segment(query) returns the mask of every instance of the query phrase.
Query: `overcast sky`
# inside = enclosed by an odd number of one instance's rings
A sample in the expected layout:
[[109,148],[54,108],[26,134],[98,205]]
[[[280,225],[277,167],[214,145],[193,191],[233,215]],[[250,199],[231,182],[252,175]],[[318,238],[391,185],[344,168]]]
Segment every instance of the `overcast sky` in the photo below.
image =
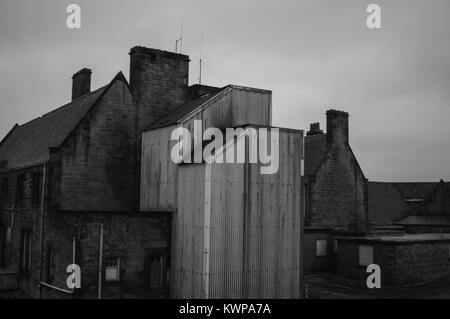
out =
[[[71,75],[83,67],[93,69],[92,89],[107,84],[120,69],[129,78],[129,48],[138,45],[173,51],[183,23],[183,53],[190,55],[190,84],[198,82],[198,61],[201,55],[204,64],[201,83],[218,86],[236,84],[273,90],[273,125],[308,130],[309,123],[318,121],[325,128],[325,111],[330,108],[342,109],[350,113],[350,137],[351,145],[365,174],[370,180],[391,181],[427,181],[450,180],[450,1],[376,0],[369,1],[357,0],[293,0],[215,1],[211,0],[169,1],[131,0],[127,1],[0,0],[0,135],[1,139],[16,123],[24,123],[70,101],[71,92]],[[366,27],[366,8],[371,2],[381,5],[382,28],[374,30]],[[66,7],[72,3],[80,4],[82,27],[77,30],[66,28]]]

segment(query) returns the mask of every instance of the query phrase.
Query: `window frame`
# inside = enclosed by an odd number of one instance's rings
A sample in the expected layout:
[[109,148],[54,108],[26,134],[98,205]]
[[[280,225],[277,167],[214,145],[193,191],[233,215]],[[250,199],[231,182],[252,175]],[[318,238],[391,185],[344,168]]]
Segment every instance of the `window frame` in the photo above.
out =
[[[104,268],[104,278],[105,282],[110,283],[120,282],[121,278],[120,273],[120,268],[121,258],[117,256],[110,256],[105,259]],[[108,268],[116,269],[117,277],[114,279],[109,279],[107,276],[107,269],[110,269]],[[110,265],[113,264],[109,261],[113,260],[115,261],[115,265]]]
[[26,173],[22,173],[18,175],[17,174],[16,183],[16,202],[23,201],[25,196],[25,189]]

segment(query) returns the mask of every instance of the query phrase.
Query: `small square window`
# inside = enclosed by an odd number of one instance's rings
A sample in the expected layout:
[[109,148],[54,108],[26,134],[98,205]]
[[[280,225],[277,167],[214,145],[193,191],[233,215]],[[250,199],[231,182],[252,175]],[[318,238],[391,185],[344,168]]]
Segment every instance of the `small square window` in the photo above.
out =
[[316,256],[319,257],[323,256],[327,256],[327,241],[326,239],[324,240],[316,240]]
[[364,245],[360,245],[359,248],[359,265],[362,266],[367,266],[371,264],[373,264],[373,246]]
[[106,259],[105,264],[105,281],[119,281],[120,279],[120,258],[116,257],[110,257]]

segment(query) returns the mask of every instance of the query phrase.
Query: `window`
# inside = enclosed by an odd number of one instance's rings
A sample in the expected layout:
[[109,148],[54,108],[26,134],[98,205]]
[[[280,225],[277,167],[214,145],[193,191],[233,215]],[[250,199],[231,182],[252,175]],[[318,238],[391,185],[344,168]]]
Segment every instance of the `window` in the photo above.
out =
[[52,245],[49,241],[47,244],[47,251],[46,258],[47,262],[46,273],[47,282],[50,283],[53,281],[53,250]]
[[325,240],[320,239],[322,240],[316,240],[316,256],[319,257],[323,256],[327,256],[327,242],[326,238]]
[[25,230],[23,230],[21,236],[21,259],[20,270],[23,272],[29,272],[31,268],[31,242],[32,240],[31,231]]
[[35,203],[33,204],[39,203],[39,201],[41,194],[41,173],[39,172],[34,172],[32,176],[32,203]]
[[11,236],[11,229],[12,228],[3,226],[4,227],[0,227],[0,257],[0,267],[7,267],[9,263],[10,257]]
[[163,257],[162,255],[159,255],[155,256],[151,256],[150,263],[150,284],[151,288],[161,288],[163,285],[163,270],[164,272],[163,263]]
[[116,257],[110,257],[106,259],[105,264],[105,281],[119,281],[120,279],[120,258]]
[[0,267],[4,267],[4,261],[5,243],[5,239],[6,235],[5,232],[5,227],[4,227],[0,225]]
[[367,266],[371,264],[373,264],[373,246],[364,245],[360,245],[359,248],[359,265],[362,266]]
[[22,174],[17,177],[16,192],[16,201],[19,201],[23,200],[24,194],[25,175],[26,174]]
[[0,196],[2,201],[6,201],[7,200],[8,192],[8,177],[7,179],[6,177],[2,179],[1,188],[1,196]]

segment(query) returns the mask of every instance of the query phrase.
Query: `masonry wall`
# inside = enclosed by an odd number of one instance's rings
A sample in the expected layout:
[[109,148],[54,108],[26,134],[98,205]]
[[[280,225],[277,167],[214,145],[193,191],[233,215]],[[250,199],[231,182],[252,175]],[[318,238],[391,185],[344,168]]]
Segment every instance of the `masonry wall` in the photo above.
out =
[[311,226],[335,228],[341,227],[349,229],[356,232],[365,232],[367,224],[367,182],[348,144],[344,143],[332,143],[326,155],[315,176],[310,177],[306,188],[307,196],[306,223]]
[[[304,252],[304,271],[307,273],[311,273],[321,271],[329,271],[333,269],[335,265],[335,255],[333,251],[333,241],[331,231],[308,229],[306,227],[304,235],[304,246],[303,244]],[[316,240],[327,240],[327,256],[316,256]]]
[[[393,243],[364,243],[364,245],[373,245],[373,263],[378,264],[381,268],[381,286],[414,286],[446,280],[450,280],[449,241],[445,242]],[[366,281],[368,274],[365,266],[359,266],[359,243],[356,241],[339,240],[338,245],[337,266],[338,264],[338,275],[347,278],[359,281],[362,286],[366,286]]]
[[[32,200],[32,173],[40,172],[42,177],[42,167],[36,167],[5,173],[0,175],[0,183],[4,177],[8,178],[8,184],[7,199],[0,202],[0,227],[2,227],[2,236],[4,236],[7,228],[12,226],[10,243],[5,243],[5,236],[0,241],[0,253],[3,265],[0,265],[2,270],[7,270],[17,275],[17,287],[29,296],[36,296],[38,291],[40,252],[40,210],[41,195],[36,202]],[[24,270],[20,267],[22,254],[21,250],[22,244],[22,231],[31,231],[30,266],[30,270]],[[20,174],[24,176],[23,199],[17,199],[17,178]],[[8,210],[14,208],[13,214]],[[1,290],[6,287],[0,287]],[[42,183],[41,179],[38,184]]]
[[[159,298],[168,296],[167,274],[170,263],[170,224],[171,216],[167,214],[162,215],[158,214],[146,215],[142,214],[100,213],[64,213],[65,218],[61,218],[61,212],[47,213],[46,222],[46,236],[43,263],[44,281],[54,286],[67,289],[66,282],[67,277],[66,268],[73,260],[73,236],[76,240],[76,252],[75,263],[81,267],[81,289],[76,289],[74,296],[43,287],[42,298],[97,298],[98,290],[98,277],[100,228],[99,224],[103,224],[103,247],[102,298]],[[164,255],[164,285],[159,288],[152,288],[150,284],[150,269],[149,264],[152,256]],[[120,258],[120,280],[116,282],[105,282],[105,262],[109,257]]]
[[169,114],[172,110],[185,102],[187,98],[189,63],[189,56],[143,47],[133,47],[130,52],[130,86],[134,95],[138,101],[148,107],[151,115],[151,122],[158,119],[163,116]]
[[131,94],[126,83],[120,80],[116,80],[98,103],[59,149],[52,149],[50,154],[51,172],[50,170],[51,199],[50,208],[54,210],[71,211],[120,211],[118,212],[138,210],[139,183],[139,153],[140,143],[137,106],[133,103]]

